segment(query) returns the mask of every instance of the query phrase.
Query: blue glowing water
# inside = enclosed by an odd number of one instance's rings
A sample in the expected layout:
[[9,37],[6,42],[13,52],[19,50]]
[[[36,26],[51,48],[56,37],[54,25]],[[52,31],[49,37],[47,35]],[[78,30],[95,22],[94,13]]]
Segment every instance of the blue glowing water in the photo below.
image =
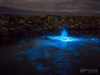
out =
[[49,39],[62,41],[66,42],[73,41],[80,41],[80,39],[73,37],[69,37],[68,34],[65,29],[64,29],[61,34],[60,36],[48,36]]
[[68,34],[65,29],[64,29],[61,34],[62,37],[67,37],[68,35]]
[[[42,71],[44,72],[54,70],[56,69],[56,74],[61,75],[67,75],[67,74],[66,70],[70,69],[72,61],[74,63],[79,63],[80,61],[77,57],[75,60],[75,56],[76,58],[79,54],[79,52],[77,50],[82,47],[86,45],[88,43],[96,43],[100,40],[99,39],[93,38],[87,38],[89,39],[85,38],[87,37],[79,38],[68,36],[68,32],[67,34],[66,30],[63,30],[61,34],[62,35],[57,36],[59,35],[55,36],[49,36],[33,39],[32,39],[29,41],[35,44],[30,48],[23,50],[17,50],[17,52],[20,56],[20,54],[23,56],[27,56],[27,59],[32,62],[33,66],[34,65],[36,66],[32,67],[38,71]],[[94,49],[96,50],[97,49],[98,51],[98,48]],[[21,44],[20,45],[21,47]]]
[[61,34],[60,36],[48,36],[46,37],[52,40],[56,40],[66,42],[74,42],[78,41],[76,42],[81,41],[98,41],[98,39],[94,38],[88,38],[90,39],[86,38],[78,38],[70,36],[68,36],[68,34],[65,29],[64,29]]

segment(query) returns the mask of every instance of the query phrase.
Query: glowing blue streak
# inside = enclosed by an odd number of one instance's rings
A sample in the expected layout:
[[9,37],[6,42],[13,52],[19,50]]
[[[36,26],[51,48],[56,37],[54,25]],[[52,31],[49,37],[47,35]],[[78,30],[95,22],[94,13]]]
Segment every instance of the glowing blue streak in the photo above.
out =
[[56,40],[65,42],[69,42],[82,41],[98,41],[98,39],[94,38],[81,38],[69,37],[67,32],[65,31],[67,30],[63,30],[61,34],[61,36],[48,36],[46,37],[52,40]]
[[65,29],[64,29],[61,34],[61,36],[48,36],[47,38],[51,39],[52,40],[58,40],[66,42],[76,41],[80,41],[80,39],[72,37],[68,37],[68,34]]
[[50,36],[47,38],[54,40],[58,40],[66,42],[76,41],[80,41],[80,39],[72,37],[68,37],[58,36]]
[[65,31],[67,30],[63,30],[61,36],[63,37],[67,37],[68,35],[69,34]]

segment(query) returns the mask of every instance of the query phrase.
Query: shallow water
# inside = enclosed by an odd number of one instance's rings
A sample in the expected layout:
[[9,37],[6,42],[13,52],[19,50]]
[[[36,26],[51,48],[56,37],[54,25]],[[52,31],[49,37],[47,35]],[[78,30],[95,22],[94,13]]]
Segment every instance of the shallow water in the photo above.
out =
[[[46,37],[40,37],[36,38],[26,38],[21,40],[16,43],[11,44],[4,46],[6,45],[3,45],[0,51],[1,59],[1,61],[2,75],[6,74],[11,75],[77,75],[86,74],[88,75],[89,73],[91,74],[92,72],[88,71],[84,71],[84,74],[83,71],[84,68],[88,70],[92,69],[94,70],[98,70],[97,72],[92,71],[94,72],[93,73],[93,74],[97,74],[99,73],[100,61],[99,59],[100,55],[100,43],[99,38],[92,38],[94,37],[86,38],[80,38],[83,40],[77,41],[68,41],[56,40]],[[80,39],[79,37],[78,39]],[[82,73],[81,71],[82,69]]]

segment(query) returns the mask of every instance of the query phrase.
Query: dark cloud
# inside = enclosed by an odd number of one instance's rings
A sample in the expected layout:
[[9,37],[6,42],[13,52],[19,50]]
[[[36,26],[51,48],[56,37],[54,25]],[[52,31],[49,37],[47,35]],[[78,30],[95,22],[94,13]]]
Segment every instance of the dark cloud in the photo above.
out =
[[64,11],[75,12],[75,8],[77,13],[79,12],[83,12],[84,14],[84,12],[88,13],[95,12],[99,12],[100,10],[100,0],[0,0],[0,5],[2,6],[13,7],[14,8],[25,9],[33,11],[38,11],[36,10],[45,11],[53,11],[58,12],[56,11],[60,12],[58,11]]

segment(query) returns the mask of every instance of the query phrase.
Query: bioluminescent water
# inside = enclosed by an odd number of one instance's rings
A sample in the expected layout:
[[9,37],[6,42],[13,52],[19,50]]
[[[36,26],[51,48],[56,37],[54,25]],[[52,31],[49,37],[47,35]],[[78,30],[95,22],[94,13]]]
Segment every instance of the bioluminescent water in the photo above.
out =
[[46,37],[52,40],[56,40],[60,41],[69,42],[82,41],[98,41],[98,39],[96,38],[88,38],[84,37],[82,38],[78,38],[70,36],[68,36],[68,34],[65,29],[64,29],[61,34],[62,35],[52,36],[48,36]]
[[76,38],[72,37],[74,38],[68,36],[68,34],[65,29],[64,29],[61,34],[62,35],[56,36],[48,36],[49,39],[62,41],[68,42],[69,41],[79,41],[81,39]]
[[68,37],[68,34],[65,29],[64,29],[61,34],[62,37]]
[[[21,60],[24,58],[21,56],[26,56],[28,61],[32,63],[33,67],[33,70],[35,70],[39,72],[50,72],[51,75],[55,74],[54,73],[58,75],[67,75],[69,69],[70,71],[71,69],[71,64],[74,63],[80,63],[81,61],[81,59],[77,58],[80,54],[79,49],[85,50],[85,48],[89,45],[87,44],[91,44],[95,51],[100,51],[100,47],[98,46],[100,42],[99,43],[99,39],[93,37],[89,38],[83,37],[79,38],[70,36],[68,36],[68,32],[67,34],[66,30],[63,30],[61,34],[60,35],[52,36],[44,36],[34,39],[30,39],[29,41],[30,45],[22,45],[26,43],[24,42],[20,42],[19,47],[19,49],[22,49],[20,50],[17,50],[16,54],[17,52],[17,60]],[[29,46],[29,48],[26,47]],[[95,48],[94,46],[95,43]],[[31,44],[31,48],[30,46]],[[25,47],[27,48],[24,48]]]

